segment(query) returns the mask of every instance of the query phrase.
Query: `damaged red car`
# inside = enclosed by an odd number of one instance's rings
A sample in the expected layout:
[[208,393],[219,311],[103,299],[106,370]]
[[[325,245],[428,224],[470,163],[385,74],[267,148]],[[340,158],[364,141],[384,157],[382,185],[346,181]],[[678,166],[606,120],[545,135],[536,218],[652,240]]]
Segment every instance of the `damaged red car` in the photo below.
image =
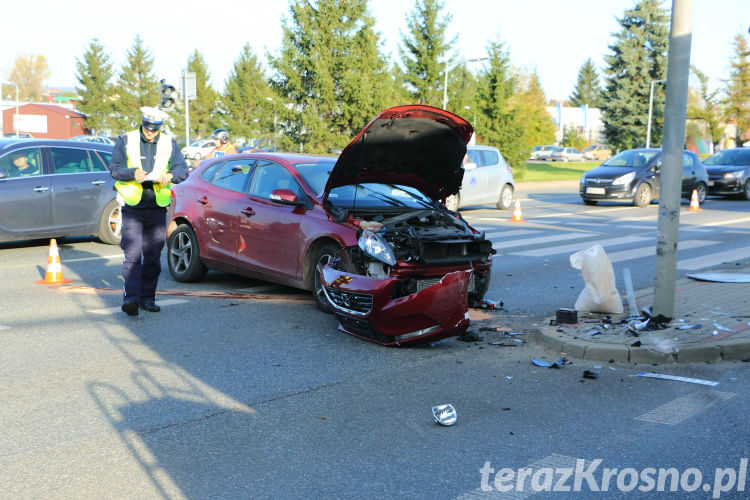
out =
[[341,329],[355,336],[390,346],[433,341],[462,334],[469,325],[468,303],[481,300],[489,285],[493,251],[491,242],[471,226],[456,212],[449,211],[441,201],[458,192],[463,176],[462,162],[472,130],[468,122],[444,110],[417,105],[392,108],[384,111],[365,127],[341,154],[326,184],[323,203],[337,220],[348,221],[358,226],[357,244],[341,248],[322,269],[322,291],[339,319]]
[[467,302],[480,300],[488,289],[493,251],[491,242],[470,226],[458,213],[445,209],[444,198],[458,191],[463,177],[462,161],[472,129],[468,122],[444,110],[416,105],[395,107],[382,112],[362,130],[338,158],[271,152],[229,155],[203,162],[186,181],[173,187],[173,201],[169,209],[167,260],[170,273],[179,282],[199,281],[209,268],[311,290],[318,308],[337,315],[342,329],[353,335],[390,346],[437,340],[461,334],[469,325]]

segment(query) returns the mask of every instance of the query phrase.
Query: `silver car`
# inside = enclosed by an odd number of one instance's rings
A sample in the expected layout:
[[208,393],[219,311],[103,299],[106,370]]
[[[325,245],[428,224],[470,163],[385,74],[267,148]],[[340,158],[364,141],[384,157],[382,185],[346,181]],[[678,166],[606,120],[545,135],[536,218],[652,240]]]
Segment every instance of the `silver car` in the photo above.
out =
[[460,190],[457,195],[449,196],[446,200],[446,207],[451,210],[457,210],[462,207],[492,204],[499,209],[509,209],[512,205],[514,194],[514,181],[512,167],[507,164],[499,150],[495,147],[474,145],[469,144],[463,166],[464,174]]
[[114,147],[110,145],[66,140],[31,139],[0,139],[0,241],[5,241],[85,235],[95,235],[104,243],[119,244],[121,237],[121,216],[113,181],[108,168]]

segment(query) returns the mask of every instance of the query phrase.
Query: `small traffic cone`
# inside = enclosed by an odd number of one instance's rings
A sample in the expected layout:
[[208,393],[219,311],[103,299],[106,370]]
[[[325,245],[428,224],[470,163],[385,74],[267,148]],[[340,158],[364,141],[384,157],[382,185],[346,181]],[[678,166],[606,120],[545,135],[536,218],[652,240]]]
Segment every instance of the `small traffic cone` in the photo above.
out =
[[512,222],[520,222],[524,221],[523,217],[522,216],[520,205],[520,200],[516,199],[513,211],[513,215],[512,219],[509,220]]
[[62,268],[57,244],[55,239],[51,239],[48,254],[48,261],[44,280],[40,280],[35,283],[40,284],[62,284],[71,282],[71,279],[64,279],[62,273]]
[[689,209],[689,211],[700,211],[701,209],[699,204],[697,190],[694,189],[692,192]]

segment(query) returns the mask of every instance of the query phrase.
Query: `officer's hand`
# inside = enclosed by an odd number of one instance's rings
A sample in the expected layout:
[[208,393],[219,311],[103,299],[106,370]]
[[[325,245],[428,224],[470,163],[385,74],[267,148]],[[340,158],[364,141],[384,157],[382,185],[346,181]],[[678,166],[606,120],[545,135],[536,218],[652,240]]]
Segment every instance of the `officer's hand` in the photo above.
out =
[[144,170],[139,168],[135,170],[134,174],[135,178],[135,180],[139,182],[144,182],[142,181],[146,180],[147,174]]
[[163,185],[165,185],[172,181],[173,176],[171,173],[167,172],[167,173],[162,174],[159,178],[158,182]]

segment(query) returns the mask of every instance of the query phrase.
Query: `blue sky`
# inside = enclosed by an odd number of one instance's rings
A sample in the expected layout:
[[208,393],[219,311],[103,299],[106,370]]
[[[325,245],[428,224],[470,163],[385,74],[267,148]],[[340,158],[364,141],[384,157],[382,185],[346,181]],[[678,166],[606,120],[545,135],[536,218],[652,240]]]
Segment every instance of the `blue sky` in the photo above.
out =
[[[137,35],[141,36],[154,57],[156,75],[176,83],[189,55],[198,48],[208,66],[214,88],[222,90],[226,79],[245,42],[264,61],[266,52],[276,53],[281,41],[281,19],[289,13],[287,0],[201,2],[190,0],[179,2],[160,2],[136,0],[118,4],[71,0],[62,3],[45,0],[10,1],[3,8],[4,27],[0,32],[0,44],[3,48],[0,63],[0,76],[7,79],[17,55],[42,54],[47,58],[52,74],[46,85],[75,88],[76,59],[80,59],[93,38],[98,38],[118,69]],[[516,66],[537,71],[548,99],[566,99],[573,90],[578,71],[585,60],[590,57],[601,71],[613,33],[620,31],[616,19],[635,4],[635,0],[445,0],[444,13],[450,14],[449,37],[458,36],[455,55],[468,59],[485,56],[488,41],[498,40],[506,44],[512,63]],[[750,0],[693,0],[692,63],[709,75],[713,87],[720,86],[728,74],[733,38],[740,33],[747,35],[750,24]],[[414,0],[370,0],[370,10],[375,18],[385,53],[397,58],[401,32],[406,31],[406,14],[414,9]],[[665,1],[662,5],[671,11],[672,1]]]

